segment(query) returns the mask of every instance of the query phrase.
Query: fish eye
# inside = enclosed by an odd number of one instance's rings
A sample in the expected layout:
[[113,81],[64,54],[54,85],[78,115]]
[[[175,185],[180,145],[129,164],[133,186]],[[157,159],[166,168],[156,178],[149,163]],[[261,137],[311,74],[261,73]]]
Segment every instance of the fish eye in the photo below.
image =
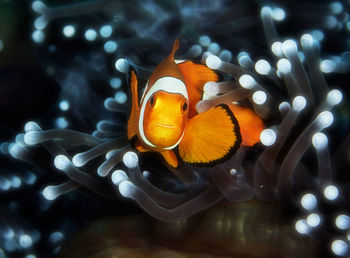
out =
[[186,102],[185,102],[182,107],[183,111],[186,111],[188,106]]

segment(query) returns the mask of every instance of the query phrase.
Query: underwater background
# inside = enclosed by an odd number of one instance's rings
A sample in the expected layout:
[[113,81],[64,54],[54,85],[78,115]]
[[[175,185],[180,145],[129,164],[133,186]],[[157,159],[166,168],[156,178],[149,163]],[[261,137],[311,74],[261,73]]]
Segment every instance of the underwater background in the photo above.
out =
[[[350,32],[349,1],[181,1],[167,0],[31,1],[1,0],[0,6],[0,257],[276,257],[345,257],[350,255],[349,172],[350,147],[349,126],[349,108]],[[95,136],[101,139],[112,139],[126,134],[126,123],[130,106],[129,67],[135,68],[143,86],[152,71],[168,54],[176,37],[180,39],[179,57],[205,63],[205,55],[211,54],[228,63],[235,64],[235,68],[214,67],[225,80],[237,82],[232,69],[242,69],[249,72],[278,103],[267,103],[266,126],[276,131],[286,115],[278,104],[284,101],[291,102],[290,92],[282,86],[291,82],[302,84],[297,76],[293,79],[277,64],[280,59],[296,60],[288,55],[288,49],[282,53],[270,48],[275,41],[284,42],[292,38],[298,46],[298,57],[305,66],[312,85],[316,114],[324,108],[322,100],[330,90],[337,89],[332,106],[333,125],[325,130],[328,139],[327,154],[308,148],[303,156],[296,150],[297,163],[303,164],[296,176],[290,179],[292,185],[291,196],[271,195],[273,191],[260,192],[252,174],[235,182],[249,187],[247,196],[230,198],[218,184],[219,177],[201,176],[200,189],[208,185],[219,189],[209,196],[215,199],[210,205],[199,200],[191,202],[194,211],[181,217],[169,212],[163,217],[136,198],[125,198],[109,175],[102,177],[95,172],[104,159],[97,159],[84,170],[95,180],[87,184],[70,179],[54,165],[54,158],[43,147],[25,145],[18,135],[22,132],[27,122],[34,121],[44,130],[66,128]],[[156,154],[147,154],[139,157],[142,170],[149,170],[151,183],[166,193],[183,193],[188,185],[172,176]],[[243,168],[254,167],[266,145],[260,145],[249,151],[242,163]],[[292,137],[302,134],[313,117],[309,115],[295,121],[296,125],[290,130]],[[62,191],[52,199],[43,193],[46,186],[66,184],[67,194]],[[284,154],[293,156],[293,140],[286,141],[275,163],[283,163]],[[59,143],[74,154],[89,149],[63,141]],[[257,61],[262,59],[270,63],[275,75],[257,68]],[[318,172],[328,168],[332,171],[332,178],[320,178]],[[324,190],[326,185],[333,186],[333,197],[328,198]],[[313,41],[311,55],[306,42],[311,37]],[[189,169],[191,174],[201,175],[201,170]],[[306,204],[301,201],[308,194],[313,194]],[[21,145],[21,151],[14,153],[14,144]],[[127,172],[130,167],[122,163],[121,168]],[[257,108],[262,117],[266,110]],[[272,178],[273,185],[280,180]],[[116,130],[111,134],[106,128]],[[103,120],[114,123],[98,123]],[[269,176],[260,176],[263,181]]]

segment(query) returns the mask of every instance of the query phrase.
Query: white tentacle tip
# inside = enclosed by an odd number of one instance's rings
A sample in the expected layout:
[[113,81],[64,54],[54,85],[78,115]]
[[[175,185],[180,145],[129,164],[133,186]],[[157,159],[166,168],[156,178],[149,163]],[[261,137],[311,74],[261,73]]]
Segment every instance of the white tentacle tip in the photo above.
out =
[[255,80],[252,76],[247,74],[243,74],[239,79],[239,83],[242,87],[246,89],[250,89],[254,88],[257,84]]
[[199,44],[203,46],[204,47],[210,46],[209,45],[211,42],[210,36],[209,38],[207,35],[202,35],[201,37],[200,35],[198,42],[199,40]]
[[127,180],[120,182],[118,187],[120,194],[124,197],[129,198],[133,198],[134,194],[136,190],[136,189],[133,183]]
[[265,60],[265,59],[262,59],[258,60],[255,64],[255,70],[260,74],[265,75],[269,74],[271,70],[271,66],[268,61]]
[[263,145],[267,146],[271,146],[275,143],[277,136],[275,131],[271,129],[265,129],[261,132],[260,136],[260,140]]
[[298,46],[297,48],[297,43],[295,41],[291,39],[289,39],[285,40],[282,44],[282,50],[285,56],[296,54],[297,54]]
[[45,28],[47,25],[49,21],[46,16],[42,16],[38,17],[34,22],[34,25],[35,29],[40,30],[46,29]]
[[23,147],[20,145],[16,143],[12,144],[10,144],[9,149],[8,147],[10,155],[14,158],[18,158],[20,157],[23,150]]
[[320,150],[326,148],[328,144],[328,140],[327,136],[324,133],[318,132],[314,134],[312,138],[312,143],[315,149]]
[[303,195],[300,201],[301,206],[305,209],[310,211],[315,209],[317,206],[317,199],[315,195],[311,193],[307,193]]
[[269,6],[266,6],[262,7],[260,15],[262,16],[260,17],[272,16],[272,10]]
[[209,68],[214,69],[219,69],[221,65],[222,61],[221,60],[218,56],[214,55],[209,55],[206,59],[206,64]]
[[341,103],[343,98],[343,95],[341,91],[337,89],[334,89],[330,91],[327,95],[327,103],[332,106],[333,106],[337,105]]
[[329,185],[325,187],[323,191],[323,194],[326,199],[332,201],[336,200],[339,196],[339,192],[338,188],[334,185]]
[[24,136],[24,142],[29,145],[34,145],[38,143],[39,141],[40,136],[40,132],[34,131],[31,131],[27,132]]
[[308,34],[303,34],[300,40],[302,46],[307,48],[311,48],[312,47],[314,43],[314,39],[313,39],[312,35]]
[[273,42],[271,46],[271,50],[275,56],[280,57],[284,56],[283,55],[282,47],[282,43],[278,41],[274,42]]
[[129,69],[129,64],[127,60],[122,58],[118,59],[115,63],[115,67],[119,72],[123,73],[127,73]]
[[54,164],[56,168],[60,170],[64,170],[67,169],[71,162],[70,161],[67,156],[61,154],[61,155],[56,156],[54,160]]
[[335,222],[336,226],[341,230],[346,230],[350,228],[350,217],[348,215],[342,214],[340,214],[336,217]]
[[307,105],[307,101],[305,97],[301,96],[296,96],[293,100],[293,110],[297,111],[298,112],[302,111],[306,106]]
[[126,173],[124,172],[126,171],[121,170],[117,170],[113,172],[111,178],[112,182],[116,185],[118,185],[122,182],[128,180],[128,177]]
[[72,159],[72,164],[73,162],[74,166],[79,167],[81,167],[85,165],[86,164],[81,156],[81,154],[79,153],[75,155],[74,155]]
[[219,92],[219,90],[216,82],[210,82],[212,81],[208,82],[204,85],[203,89],[205,94],[207,94],[209,96],[214,96],[218,94]]
[[315,213],[312,213],[308,215],[306,219],[307,224],[311,227],[314,228],[319,226],[321,222],[321,218],[319,214]]
[[291,64],[289,60],[285,58],[281,58],[277,63],[277,67],[279,71],[283,74],[290,74],[291,72]]
[[57,194],[56,194],[53,186],[49,186],[45,187],[43,191],[42,192],[42,193],[45,198],[45,199],[50,200],[50,201],[55,199],[57,198]]
[[340,239],[335,239],[331,244],[331,249],[334,254],[338,256],[342,256],[344,257],[348,255],[350,251],[350,248],[348,244],[344,241]]
[[257,91],[252,95],[252,99],[255,104],[260,105],[264,104],[266,102],[267,98],[267,96],[265,92],[263,91]]
[[298,233],[303,234],[308,234],[310,230],[310,226],[307,223],[305,219],[302,219],[298,220],[295,224],[295,228]]
[[281,102],[279,106],[280,113],[281,112],[285,112],[285,113],[289,111],[291,107],[289,103],[285,101],[283,102]]
[[40,126],[35,122],[34,121],[30,121],[26,123],[24,127],[25,132],[34,131],[41,130]]
[[32,9],[36,12],[42,14],[47,8],[47,6],[41,1],[37,0],[33,2],[32,5]]
[[123,157],[123,163],[124,163],[126,167],[130,168],[134,168],[138,166],[138,157],[136,153],[131,151],[129,151],[125,153]]
[[334,120],[334,118],[333,114],[329,111],[323,111],[316,118],[321,130],[330,126],[331,126]]

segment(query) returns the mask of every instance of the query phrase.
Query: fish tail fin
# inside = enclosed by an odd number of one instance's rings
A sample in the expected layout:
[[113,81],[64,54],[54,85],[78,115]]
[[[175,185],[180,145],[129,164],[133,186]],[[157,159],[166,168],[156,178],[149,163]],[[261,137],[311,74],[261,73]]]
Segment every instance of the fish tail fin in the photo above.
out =
[[206,66],[202,64],[195,63],[191,61],[187,61],[185,62],[179,63],[178,66],[186,81],[186,83],[190,83],[192,87],[194,87],[197,89],[202,91],[205,83],[211,81],[217,82],[219,79],[218,74]]
[[230,109],[236,118],[238,122],[240,129],[242,140],[242,145],[251,147],[255,144],[260,141],[260,134],[265,127],[264,124],[263,120],[258,116],[251,110],[234,104],[229,104],[231,105],[228,105]]
[[189,116],[190,117],[194,116],[197,113],[195,107],[197,103],[201,100],[203,93],[203,88],[205,84],[210,81],[214,81],[215,82],[219,80],[218,75],[211,69],[204,65],[195,63],[191,61],[187,61],[179,64],[178,63],[178,67],[183,75],[185,80],[190,99]]

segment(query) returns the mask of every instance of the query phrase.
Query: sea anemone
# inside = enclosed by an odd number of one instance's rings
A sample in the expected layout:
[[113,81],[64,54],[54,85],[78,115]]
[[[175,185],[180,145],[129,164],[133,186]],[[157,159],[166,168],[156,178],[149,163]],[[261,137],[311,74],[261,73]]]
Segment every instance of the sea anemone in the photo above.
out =
[[[87,64],[69,71],[53,64],[49,65],[46,72],[58,81],[64,80],[59,107],[61,113],[66,114],[73,106],[75,100],[83,106],[88,104],[89,88],[84,77],[77,70],[84,70],[85,77],[107,78],[114,95],[104,100],[104,110],[91,108],[91,118],[84,114],[77,115],[82,125],[61,115],[55,122],[57,128],[45,130],[37,123],[32,121],[25,124],[24,132],[16,136],[15,142],[1,144],[2,152],[27,163],[34,164],[43,170],[52,169],[47,163],[43,164],[43,149],[52,155],[55,169],[61,172],[59,177],[65,179],[63,183],[45,183],[42,193],[46,199],[52,201],[62,195],[77,189],[88,190],[112,201],[119,201],[124,197],[133,200],[150,215],[162,221],[179,221],[211,207],[223,200],[234,203],[256,199],[265,202],[278,201],[283,210],[299,215],[294,224],[296,231],[302,234],[310,235],[323,242],[328,242],[333,255],[347,256],[350,251],[346,234],[340,234],[336,237],[328,233],[322,233],[331,225],[336,226],[342,233],[350,228],[349,217],[345,211],[348,207],[344,186],[339,182],[343,175],[338,172],[348,164],[347,151],[349,144],[348,128],[341,128],[339,137],[330,136],[328,132],[337,133],[339,126],[330,129],[341,112],[336,108],[344,102],[344,93],[340,87],[329,87],[324,74],[345,73],[349,71],[348,53],[344,52],[341,57],[334,56],[322,57],[320,50],[323,31],[310,30],[293,38],[278,35],[274,22],[283,22],[286,14],[282,8],[275,6],[262,6],[260,12],[261,22],[266,39],[267,50],[264,55],[242,51],[236,54],[237,46],[228,44],[231,40],[218,37],[219,32],[211,27],[212,34],[188,36],[188,32],[183,32],[186,50],[182,58],[198,60],[221,75],[222,81],[205,84],[203,100],[196,105],[197,112],[201,113],[219,104],[235,102],[251,109],[265,121],[266,129],[260,134],[260,142],[252,148],[240,147],[230,160],[209,168],[197,168],[182,163],[178,169],[171,168],[155,154],[142,154],[137,152],[126,138],[126,121],[130,103],[127,91],[130,66],[137,71],[141,81],[147,79],[151,71],[150,67],[143,67],[142,57],[154,64],[160,58],[141,53],[136,43],[141,37],[150,50],[168,47],[161,43],[170,41],[159,31],[163,21],[170,19],[168,13],[151,1],[148,1],[148,8],[140,9],[143,13],[159,13],[158,23],[154,24],[147,17],[125,26],[131,31],[122,30],[120,34],[127,35],[132,31],[134,35],[131,39],[117,41],[111,36],[117,23],[104,24],[98,29],[90,27],[84,29],[83,38],[89,43],[100,37],[104,52],[109,55],[118,54],[112,61],[119,76],[115,76],[100,60],[100,55],[77,56],[82,64],[87,57]],[[40,1],[34,1],[31,8],[40,15],[34,22],[33,42],[43,44],[46,38],[44,30],[53,20],[62,17],[79,15],[101,10],[111,20],[117,13],[120,17],[132,15],[135,8],[130,9],[119,1],[94,1],[58,7],[48,7]],[[347,14],[343,7],[339,12],[339,3],[332,3],[329,16],[325,10],[326,29],[334,23],[347,25],[341,17]],[[77,28],[72,22],[61,27],[65,39],[74,39]],[[212,9],[188,5],[203,14],[219,10],[225,2],[211,5]],[[102,116],[93,133],[83,133],[85,124],[90,124]],[[179,10],[184,21],[188,22],[188,10],[182,6]],[[6,176],[0,183],[4,190],[10,182]],[[236,25],[228,23],[224,30],[236,30]],[[23,172],[19,178],[31,177],[32,173]],[[255,42],[249,42],[246,51],[252,50]],[[48,49],[53,53],[58,53],[56,47],[51,45]],[[79,85],[81,91],[70,89],[73,84]],[[73,124],[80,130],[65,129]],[[94,104],[101,100],[99,96],[92,100]],[[335,142],[339,143],[338,152],[334,150]],[[257,20],[248,17],[246,23]],[[101,96],[110,90],[102,90]],[[156,40],[149,35],[159,36]],[[123,24],[127,19],[119,19]],[[337,214],[335,221],[332,214]]]

